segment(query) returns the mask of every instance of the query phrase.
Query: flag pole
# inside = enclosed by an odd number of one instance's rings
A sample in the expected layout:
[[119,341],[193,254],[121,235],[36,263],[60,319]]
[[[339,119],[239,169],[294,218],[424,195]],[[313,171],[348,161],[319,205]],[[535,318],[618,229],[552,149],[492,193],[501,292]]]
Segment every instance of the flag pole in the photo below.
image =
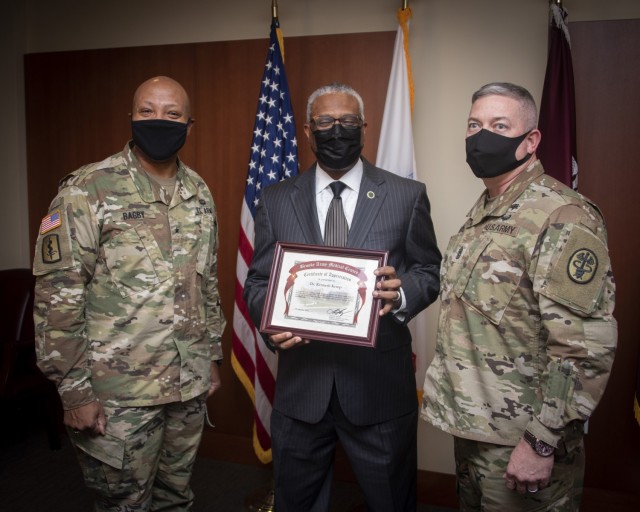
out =
[[[275,512],[275,484],[272,477],[270,483],[266,486],[260,487],[245,499],[245,505],[247,511],[254,512]],[[277,0],[272,0],[271,6],[272,18],[272,24],[275,24],[275,27],[279,27],[278,12],[278,7]],[[280,34],[278,34],[279,41],[281,38]]]

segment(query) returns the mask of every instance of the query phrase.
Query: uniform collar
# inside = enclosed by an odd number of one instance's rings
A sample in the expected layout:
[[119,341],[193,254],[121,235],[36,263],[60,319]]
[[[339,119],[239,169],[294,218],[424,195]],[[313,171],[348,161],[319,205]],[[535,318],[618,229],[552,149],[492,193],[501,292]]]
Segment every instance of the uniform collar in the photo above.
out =
[[[160,197],[156,194],[149,178],[132,150],[133,144],[130,140],[125,146],[123,152],[123,156],[132,179],[143,201],[150,203],[161,201]],[[180,202],[188,199],[197,194],[197,186],[189,176],[186,171],[186,166],[177,158],[177,165],[178,169],[176,177],[176,186],[171,205],[174,205]]]
[[500,217],[506,214],[512,207],[514,203],[529,186],[532,182],[543,174],[544,170],[540,161],[536,160],[518,175],[502,194],[494,198],[490,198],[486,189],[467,215],[467,225],[472,226],[477,224],[487,217]]

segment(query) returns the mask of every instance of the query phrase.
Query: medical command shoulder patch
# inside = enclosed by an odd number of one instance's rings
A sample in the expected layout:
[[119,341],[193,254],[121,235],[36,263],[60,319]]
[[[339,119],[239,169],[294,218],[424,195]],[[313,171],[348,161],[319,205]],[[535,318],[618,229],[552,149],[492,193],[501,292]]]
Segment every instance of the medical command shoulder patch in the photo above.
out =
[[40,234],[44,234],[48,232],[61,226],[62,224],[62,218],[58,209],[48,215],[42,219],[40,229]]
[[557,257],[550,266],[546,288],[542,293],[556,301],[583,312],[588,315],[595,309],[601,293],[607,273],[610,268],[607,247],[591,231],[580,226],[573,226],[564,245],[559,247]]
[[567,272],[570,279],[576,283],[581,284],[587,284],[593,279],[596,274],[598,267],[598,258],[593,250],[582,248],[575,251],[569,259],[567,266]]

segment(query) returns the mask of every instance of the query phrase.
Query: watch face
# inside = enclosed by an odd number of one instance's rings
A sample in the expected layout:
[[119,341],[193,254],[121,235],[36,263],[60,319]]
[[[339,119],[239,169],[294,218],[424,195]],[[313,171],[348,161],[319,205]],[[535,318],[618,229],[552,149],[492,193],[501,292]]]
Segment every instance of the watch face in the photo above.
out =
[[540,456],[547,457],[554,453],[554,448],[551,446],[541,441],[537,441],[535,444],[535,450]]

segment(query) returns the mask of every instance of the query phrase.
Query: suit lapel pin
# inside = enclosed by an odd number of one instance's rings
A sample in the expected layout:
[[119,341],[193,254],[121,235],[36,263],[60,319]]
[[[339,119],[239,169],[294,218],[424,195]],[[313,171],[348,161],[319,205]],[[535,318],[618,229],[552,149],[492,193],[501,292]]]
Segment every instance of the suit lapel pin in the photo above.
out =
[[370,199],[374,199],[375,197],[375,193],[372,191],[368,191],[367,193],[367,197]]

